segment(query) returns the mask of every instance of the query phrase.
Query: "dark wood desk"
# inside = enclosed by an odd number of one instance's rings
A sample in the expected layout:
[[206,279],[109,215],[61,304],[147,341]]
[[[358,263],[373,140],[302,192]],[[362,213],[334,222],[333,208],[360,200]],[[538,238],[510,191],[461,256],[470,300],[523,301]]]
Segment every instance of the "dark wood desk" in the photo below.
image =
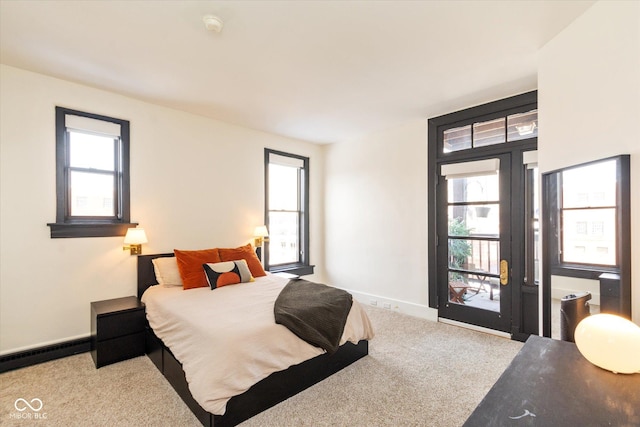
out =
[[464,424],[468,427],[477,426],[640,426],[640,374],[615,374],[592,365],[578,351],[575,344],[532,335],[512,362]]

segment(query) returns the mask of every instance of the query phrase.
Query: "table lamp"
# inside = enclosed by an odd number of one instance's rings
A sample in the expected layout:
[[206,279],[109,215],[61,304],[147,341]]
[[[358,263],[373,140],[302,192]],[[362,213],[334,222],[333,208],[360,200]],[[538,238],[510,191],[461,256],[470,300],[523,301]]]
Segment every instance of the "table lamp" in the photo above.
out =
[[601,368],[617,373],[629,374],[640,373],[640,327],[631,321],[616,315],[603,313],[589,316],[582,320],[577,326],[574,333],[575,343],[581,354],[591,363]]

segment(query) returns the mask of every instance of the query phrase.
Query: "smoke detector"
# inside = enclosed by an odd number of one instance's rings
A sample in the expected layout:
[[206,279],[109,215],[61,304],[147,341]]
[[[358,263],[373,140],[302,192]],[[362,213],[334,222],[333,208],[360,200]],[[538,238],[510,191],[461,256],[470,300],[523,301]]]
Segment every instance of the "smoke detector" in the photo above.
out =
[[218,17],[214,15],[206,15],[203,17],[203,21],[207,30],[216,32],[217,33],[221,32],[221,31],[223,27],[223,21]]

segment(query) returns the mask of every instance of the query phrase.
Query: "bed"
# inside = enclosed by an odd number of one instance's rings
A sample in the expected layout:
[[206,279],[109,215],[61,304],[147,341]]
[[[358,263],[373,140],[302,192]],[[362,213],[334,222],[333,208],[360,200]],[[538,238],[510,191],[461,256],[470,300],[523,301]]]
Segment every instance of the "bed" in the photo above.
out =
[[[182,365],[169,347],[167,347],[152,328],[147,326],[146,353],[203,425],[219,427],[224,426],[233,426],[277,404],[335,373],[368,354],[368,341],[363,339],[354,344],[347,340],[331,355],[318,349],[307,360],[284,369],[274,372],[250,386],[247,390],[235,395],[225,402],[223,410],[208,411],[193,397]],[[138,257],[138,295],[140,299],[150,286],[157,285],[152,260],[161,257],[172,257],[172,252],[167,254],[145,255]],[[153,317],[158,331],[173,346],[175,353],[182,356],[183,350],[163,334],[167,333]],[[209,408],[219,408],[219,403],[203,400],[202,387],[193,389],[197,397]],[[160,287],[153,287],[145,297],[149,301],[149,295],[154,293],[164,297],[166,293],[160,292]],[[196,297],[196,291],[180,291],[183,297]],[[201,296],[211,295],[211,291],[202,291]],[[224,289],[214,291],[222,295]],[[195,376],[191,373],[192,387]],[[187,370],[192,369],[190,361]],[[149,304],[148,310],[154,306]]]

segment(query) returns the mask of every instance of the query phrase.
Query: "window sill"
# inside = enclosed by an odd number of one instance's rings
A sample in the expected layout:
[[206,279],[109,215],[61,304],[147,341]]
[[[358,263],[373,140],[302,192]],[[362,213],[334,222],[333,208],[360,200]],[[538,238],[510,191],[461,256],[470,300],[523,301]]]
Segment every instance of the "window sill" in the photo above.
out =
[[300,276],[309,275],[313,274],[315,265],[295,264],[288,264],[290,265],[275,266],[269,268],[269,272],[274,273],[287,273],[296,275]]
[[550,268],[551,275],[569,277],[586,279],[599,280],[600,275],[604,273],[619,273],[619,268],[609,268],[605,267],[597,268],[591,267],[561,266],[555,265]]
[[51,238],[71,238],[94,237],[104,237],[125,236],[126,232],[128,228],[134,228],[139,224],[135,223],[49,223],[46,225],[50,227]]

